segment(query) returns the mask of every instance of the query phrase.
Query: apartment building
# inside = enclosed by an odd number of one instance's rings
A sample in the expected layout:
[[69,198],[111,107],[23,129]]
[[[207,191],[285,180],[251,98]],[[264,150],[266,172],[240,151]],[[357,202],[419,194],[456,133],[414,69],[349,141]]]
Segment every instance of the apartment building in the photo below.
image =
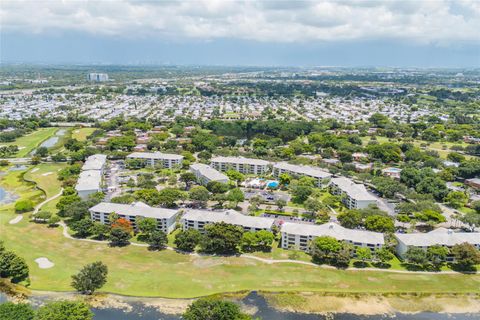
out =
[[382,233],[368,231],[349,229],[343,227],[337,224],[332,222],[319,225],[305,224],[289,222],[285,222],[282,226],[281,231],[281,247],[284,249],[293,249],[307,251],[309,250],[309,246],[311,241],[318,237],[325,236],[329,236],[341,241],[349,243],[355,246],[364,247],[374,250],[380,248],[384,245],[384,237]]
[[204,227],[208,224],[222,222],[242,227],[246,231],[254,231],[267,230],[271,231],[275,221],[274,219],[261,217],[247,216],[233,210],[221,211],[197,210],[190,209],[181,218],[180,222],[184,230],[192,228],[204,232]]
[[109,80],[108,74],[104,73],[90,73],[87,75],[87,79],[88,81],[99,82],[105,82]]
[[337,178],[332,178],[329,183],[331,194],[342,196],[342,202],[350,209],[362,209],[367,207],[372,204],[377,206],[377,201],[375,197],[369,193],[363,184],[358,184],[347,178],[343,177]]
[[284,162],[278,162],[273,165],[273,174],[278,178],[281,174],[286,173],[294,177],[302,177],[306,176],[315,179],[317,187],[323,187],[327,185],[332,175],[328,172],[316,167],[301,165],[295,165]]
[[136,229],[136,217],[153,218],[157,220],[157,229],[166,233],[170,233],[174,230],[177,216],[181,213],[179,210],[168,209],[164,208],[154,208],[142,202],[137,202],[130,204],[123,204],[102,202],[89,209],[92,221],[105,224],[109,224],[110,222],[109,218],[110,214],[114,213],[131,222],[133,228]]
[[[450,248],[457,244],[466,243],[464,242],[471,244],[480,250],[480,232],[454,232],[453,230],[442,227],[426,233],[416,233],[406,234],[396,233],[394,235],[398,243],[396,247],[396,251],[399,256],[403,257],[410,247],[415,247],[427,250],[429,247],[437,245]],[[446,261],[452,261],[454,257],[450,256]]]
[[230,169],[235,170],[244,174],[250,174],[259,175],[263,174],[268,171],[269,162],[264,160],[239,157],[215,157],[211,159],[211,166],[217,170],[224,172]]
[[181,166],[183,161],[183,157],[182,155],[162,153],[160,152],[135,152],[128,155],[126,159],[135,159],[143,161],[145,165],[151,166],[152,167],[161,166],[162,168],[166,168],[170,169],[176,166]]
[[79,196],[83,199],[87,199],[89,195],[98,192],[102,192],[102,187],[103,175],[106,165],[107,160],[107,156],[102,154],[96,154],[88,157],[82,167],[82,170],[77,181],[75,188]]
[[194,164],[190,165],[190,170],[196,177],[199,184],[205,185],[212,181],[216,181],[222,183],[228,183],[229,180],[228,177],[215,169],[207,165],[199,163]]

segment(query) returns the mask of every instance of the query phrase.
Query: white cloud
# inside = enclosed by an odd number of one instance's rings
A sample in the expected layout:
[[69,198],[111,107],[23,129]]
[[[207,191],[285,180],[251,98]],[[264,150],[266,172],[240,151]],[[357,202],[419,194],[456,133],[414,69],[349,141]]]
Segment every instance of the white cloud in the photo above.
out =
[[203,1],[170,1],[98,0],[94,1],[74,0],[57,1],[53,0],[36,1],[4,0],[0,6],[0,22],[2,30],[6,32],[45,33],[61,33],[67,31],[78,31],[92,34],[134,38],[143,37],[183,39],[188,38],[207,40],[218,38],[228,38],[275,42],[294,42],[380,39],[401,39],[409,41],[422,42],[447,43],[459,41],[480,41],[480,1],[472,0],[398,0],[372,1],[364,0],[310,1],[229,1],[225,0]]

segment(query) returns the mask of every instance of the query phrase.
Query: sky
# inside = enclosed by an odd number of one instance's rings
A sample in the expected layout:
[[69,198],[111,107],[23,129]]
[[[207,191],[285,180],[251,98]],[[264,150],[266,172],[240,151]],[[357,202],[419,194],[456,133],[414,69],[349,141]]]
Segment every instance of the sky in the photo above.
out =
[[0,6],[0,59],[2,63],[151,64],[210,65],[289,66],[347,66],[438,67],[480,67],[480,0],[406,0],[264,1],[239,1],[217,0],[204,1],[82,0],[2,0]]

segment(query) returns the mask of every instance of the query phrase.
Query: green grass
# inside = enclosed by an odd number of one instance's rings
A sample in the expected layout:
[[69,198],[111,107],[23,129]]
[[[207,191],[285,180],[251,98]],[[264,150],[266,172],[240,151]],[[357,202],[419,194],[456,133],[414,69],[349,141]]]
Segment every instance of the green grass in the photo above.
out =
[[[31,289],[54,291],[71,291],[71,275],[77,273],[80,268],[87,263],[100,260],[107,264],[109,268],[108,282],[102,291],[134,296],[158,296],[176,298],[184,298],[208,295],[217,293],[247,290],[287,291],[350,292],[379,293],[386,292],[429,292],[480,293],[480,275],[444,274],[435,275],[425,274],[404,274],[375,271],[344,271],[290,263],[270,264],[250,259],[238,257],[195,256],[181,254],[168,250],[153,252],[144,247],[129,246],[122,248],[112,248],[105,244],[92,243],[64,238],[60,229],[32,223],[25,219],[14,225],[7,224],[15,215],[11,206],[2,206],[0,210],[0,239],[4,241],[6,246],[25,258],[30,268]],[[42,193],[31,185],[22,182],[21,178],[22,172],[9,172],[0,182],[2,186],[15,189],[23,198],[41,197]],[[55,194],[60,188],[60,182],[51,180],[51,175],[43,176],[42,172],[51,172],[56,164],[42,164],[36,172],[27,174],[45,188],[47,194]],[[275,247],[270,253],[254,253],[258,256],[281,259],[290,258],[293,253]],[[56,264],[52,269],[39,269],[34,260],[40,257],[46,257]],[[300,252],[297,259],[308,261],[308,256]]]
[[21,137],[10,143],[2,144],[3,145],[16,145],[19,147],[19,151],[17,153],[14,157],[26,157],[30,152],[38,147],[41,143],[49,138],[55,134],[58,128],[41,128],[27,135]]
[[89,135],[90,135],[97,129],[95,128],[74,128],[72,132],[72,138],[73,138],[79,141],[85,141]]
[[[23,175],[25,172],[25,170],[21,171],[7,171],[5,175],[1,177],[0,182],[0,186],[9,191],[20,197],[16,201],[21,200],[30,199],[36,203],[41,201],[45,198],[45,194],[40,190],[36,187],[34,183],[28,183],[23,180]],[[7,212],[11,213],[11,218],[13,218],[15,214],[14,211],[14,202],[9,204],[0,206],[2,212]],[[0,225],[0,231],[3,231],[2,227]]]
[[[24,179],[35,182],[37,187],[43,191],[47,196],[43,198],[49,198],[59,193],[61,189],[60,183],[57,179],[58,171],[65,167],[67,165],[64,163],[43,163],[35,166],[36,170],[33,173],[34,169],[27,171],[24,176]],[[56,207],[56,205],[59,200],[59,197],[45,204],[40,210],[40,212],[47,211],[55,214],[58,210]]]

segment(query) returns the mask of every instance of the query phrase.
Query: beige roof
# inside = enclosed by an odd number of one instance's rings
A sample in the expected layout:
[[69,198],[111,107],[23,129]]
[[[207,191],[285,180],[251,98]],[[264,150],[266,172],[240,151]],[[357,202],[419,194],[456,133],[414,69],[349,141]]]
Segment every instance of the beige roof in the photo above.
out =
[[155,208],[148,205],[142,202],[137,202],[130,204],[122,204],[105,202],[101,202],[88,210],[95,212],[99,212],[109,214],[113,212],[124,215],[133,216],[138,216],[149,217],[159,219],[168,219],[174,216],[178,213],[178,210],[162,208]]
[[164,159],[179,160],[183,159],[183,155],[172,154],[157,152],[135,152],[128,155],[127,158],[149,159],[157,159],[159,160]]
[[323,179],[328,178],[332,176],[332,174],[321,169],[316,167],[311,166],[299,165],[290,164],[285,162],[277,162],[279,163],[275,163],[274,168],[290,171],[301,175],[305,175],[317,178],[319,178]]
[[384,244],[384,237],[382,233],[361,230],[349,229],[343,227],[335,223],[327,223],[320,225],[304,224],[289,222],[285,222],[281,228],[281,232],[290,234],[308,236],[316,237],[325,236],[329,236],[338,240],[369,244],[382,245]]
[[250,216],[244,215],[240,213],[233,210],[223,211],[194,210],[193,210],[189,210],[183,215],[182,220],[200,221],[208,223],[212,223],[223,222],[230,224],[241,226],[249,228],[271,229],[273,225],[275,220],[270,218]]
[[219,156],[221,157],[215,157],[211,159],[211,162],[216,162],[240,164],[259,165],[267,165],[270,163],[269,162],[265,160],[249,158],[239,157],[225,157]]
[[439,228],[427,233],[418,233],[404,234],[396,233],[395,236],[401,242],[408,246],[427,247],[437,245],[448,246],[452,246],[466,242],[475,245],[480,245],[480,233],[476,232],[471,233],[461,232],[455,232],[452,230],[444,228]]

